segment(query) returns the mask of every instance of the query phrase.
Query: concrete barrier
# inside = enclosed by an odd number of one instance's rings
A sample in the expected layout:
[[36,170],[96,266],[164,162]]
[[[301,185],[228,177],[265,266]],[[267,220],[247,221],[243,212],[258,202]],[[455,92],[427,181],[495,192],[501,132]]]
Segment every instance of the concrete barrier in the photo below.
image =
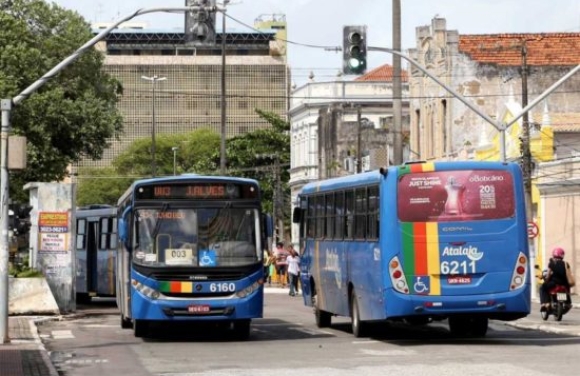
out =
[[41,277],[31,278],[19,278],[9,277],[9,315],[45,315],[49,314],[59,315],[60,313],[57,303],[45,278]]

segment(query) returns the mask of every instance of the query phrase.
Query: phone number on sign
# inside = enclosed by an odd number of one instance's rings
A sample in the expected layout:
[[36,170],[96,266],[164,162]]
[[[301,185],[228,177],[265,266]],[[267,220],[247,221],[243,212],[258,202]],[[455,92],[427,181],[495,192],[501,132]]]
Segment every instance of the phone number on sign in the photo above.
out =
[[40,226],[40,228],[39,232],[44,233],[64,233],[68,232],[68,227],[62,226]]

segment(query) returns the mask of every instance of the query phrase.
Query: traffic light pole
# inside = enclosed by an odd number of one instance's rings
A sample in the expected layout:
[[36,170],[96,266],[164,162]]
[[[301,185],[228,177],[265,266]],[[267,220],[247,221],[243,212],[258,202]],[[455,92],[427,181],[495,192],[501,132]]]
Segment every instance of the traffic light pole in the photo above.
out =
[[175,13],[189,12],[204,9],[211,12],[224,11],[225,8],[216,6],[208,7],[193,6],[141,9],[117,21],[94,37],[50,70],[15,97],[11,99],[2,99],[0,103],[1,117],[0,140],[0,201],[2,205],[0,223],[0,344],[5,344],[10,342],[8,330],[8,289],[9,279],[8,270],[9,248],[9,224],[8,205],[10,200],[9,195],[9,178],[7,162],[8,158],[8,138],[10,131],[10,116],[13,106],[17,105],[41,87],[52,78],[96,44],[122,23],[144,14],[160,12]]

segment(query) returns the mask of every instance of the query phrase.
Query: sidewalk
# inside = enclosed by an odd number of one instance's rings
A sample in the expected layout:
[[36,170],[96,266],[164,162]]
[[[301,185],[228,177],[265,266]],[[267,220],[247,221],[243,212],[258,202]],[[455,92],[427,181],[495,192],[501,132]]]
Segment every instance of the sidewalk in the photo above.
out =
[[26,316],[9,316],[9,332],[10,342],[5,344],[0,344],[0,376],[58,376],[58,373],[50,360],[48,353],[41,341],[34,321],[41,318]]

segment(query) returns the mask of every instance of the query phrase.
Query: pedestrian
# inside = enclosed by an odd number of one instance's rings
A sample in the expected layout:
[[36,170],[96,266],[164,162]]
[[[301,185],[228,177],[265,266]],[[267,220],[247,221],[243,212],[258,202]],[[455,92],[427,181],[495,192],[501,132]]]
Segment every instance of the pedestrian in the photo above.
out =
[[290,290],[289,293],[290,296],[295,296],[298,292],[298,283],[300,272],[299,263],[300,265],[300,258],[298,254],[294,249],[292,245],[288,246],[289,255],[286,260],[288,264],[288,273]]
[[284,248],[283,242],[278,242],[276,245],[276,249],[274,253],[276,261],[275,262],[276,268],[276,272],[278,277],[278,281],[283,289],[287,284],[287,269],[288,265],[286,260],[289,254]]
[[267,281],[268,285],[271,286],[271,280],[273,272],[272,265],[275,261],[275,257],[268,250],[264,250],[263,258],[264,272],[264,280]]

